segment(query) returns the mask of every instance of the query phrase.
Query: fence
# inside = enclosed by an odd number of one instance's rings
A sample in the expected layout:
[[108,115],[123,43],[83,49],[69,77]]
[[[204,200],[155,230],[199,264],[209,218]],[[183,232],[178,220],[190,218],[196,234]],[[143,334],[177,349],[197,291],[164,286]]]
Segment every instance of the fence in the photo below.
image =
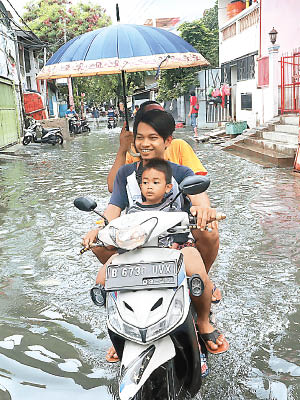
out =
[[280,104],[281,114],[289,112],[291,113],[298,112],[300,107],[300,52],[294,52],[293,55],[281,57],[280,65],[281,67],[281,73],[280,96]]

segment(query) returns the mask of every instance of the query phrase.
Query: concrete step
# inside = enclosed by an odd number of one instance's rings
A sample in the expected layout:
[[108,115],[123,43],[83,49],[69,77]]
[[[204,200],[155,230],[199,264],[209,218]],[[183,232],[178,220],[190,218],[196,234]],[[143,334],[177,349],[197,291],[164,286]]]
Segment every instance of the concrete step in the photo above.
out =
[[298,147],[293,144],[289,144],[261,138],[250,137],[243,140],[243,143],[247,144],[251,146],[256,146],[263,149],[275,151],[279,153],[287,155],[291,157],[295,157],[295,155],[297,148]]
[[224,150],[248,160],[266,166],[270,166],[270,165],[278,167],[292,167],[294,163],[294,157],[271,150],[264,149],[258,146],[244,143],[242,142],[238,142],[233,145],[229,148],[224,148]]
[[297,145],[298,143],[298,135],[289,133],[274,131],[275,132],[264,131],[259,133],[259,136],[264,139],[268,139],[273,141],[280,142],[288,144]]
[[298,136],[299,127],[295,125],[277,124],[279,125],[275,125],[275,132],[282,132],[286,133],[297,134]]
[[288,116],[282,116],[281,119],[282,123],[285,124],[290,125],[294,125],[299,126],[299,116],[293,116],[295,115],[291,116],[287,115]]

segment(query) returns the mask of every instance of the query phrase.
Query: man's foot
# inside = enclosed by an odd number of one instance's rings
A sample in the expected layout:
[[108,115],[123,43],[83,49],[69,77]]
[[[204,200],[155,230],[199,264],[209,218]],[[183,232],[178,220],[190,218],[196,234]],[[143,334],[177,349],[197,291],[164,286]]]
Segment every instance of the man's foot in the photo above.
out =
[[114,363],[120,361],[115,349],[114,346],[111,346],[108,350],[106,356],[106,361],[110,363]]
[[210,301],[214,304],[217,304],[221,301],[222,297],[220,289],[214,284],[212,292],[212,301]]
[[206,347],[209,352],[215,354],[219,354],[227,351],[229,347],[229,345],[223,334],[222,334],[217,330],[215,328],[215,330],[209,333],[204,333],[200,334],[201,337]]

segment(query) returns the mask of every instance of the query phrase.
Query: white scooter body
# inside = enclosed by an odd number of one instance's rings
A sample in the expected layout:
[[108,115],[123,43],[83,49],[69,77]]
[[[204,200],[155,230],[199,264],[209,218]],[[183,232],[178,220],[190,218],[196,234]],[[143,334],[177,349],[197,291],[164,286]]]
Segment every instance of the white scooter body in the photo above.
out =
[[[153,263],[153,268],[160,263],[174,261],[178,264],[177,287],[140,290],[132,290],[128,288],[116,291],[109,291],[107,295],[108,329],[123,337],[125,341],[120,370],[120,382],[119,393],[121,400],[129,400],[138,392],[154,370],[169,360],[175,357],[175,348],[169,333],[173,331],[186,320],[190,307],[190,300],[183,258],[178,250],[158,247],[158,237],[163,234],[167,235],[166,230],[175,227],[182,230],[189,224],[188,215],[183,212],[172,212],[168,213],[152,211],[124,215],[114,220],[98,234],[98,239],[107,245],[116,245],[109,234],[115,229],[129,228],[144,223],[153,225],[154,227],[146,243],[140,248],[115,256],[112,260],[111,266],[116,268],[126,265],[126,273],[134,275],[136,266],[145,263]],[[176,323],[165,329],[155,336],[155,329],[160,330],[159,326],[170,322],[172,314],[173,300],[176,293],[179,300],[174,300],[178,302],[177,318]],[[121,322],[116,323],[116,319],[111,319],[111,310],[118,313]],[[180,303],[182,297],[182,309]],[[123,328],[119,327],[123,324]]]

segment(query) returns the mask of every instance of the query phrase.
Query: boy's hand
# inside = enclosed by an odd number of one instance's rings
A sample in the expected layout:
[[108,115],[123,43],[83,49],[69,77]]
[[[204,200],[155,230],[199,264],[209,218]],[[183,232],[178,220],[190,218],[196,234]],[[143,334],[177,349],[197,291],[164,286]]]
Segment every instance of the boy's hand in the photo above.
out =
[[197,228],[201,230],[202,231],[204,231],[207,224],[215,220],[216,218],[216,209],[208,207],[194,206],[190,207],[190,211],[192,215],[197,217]]

